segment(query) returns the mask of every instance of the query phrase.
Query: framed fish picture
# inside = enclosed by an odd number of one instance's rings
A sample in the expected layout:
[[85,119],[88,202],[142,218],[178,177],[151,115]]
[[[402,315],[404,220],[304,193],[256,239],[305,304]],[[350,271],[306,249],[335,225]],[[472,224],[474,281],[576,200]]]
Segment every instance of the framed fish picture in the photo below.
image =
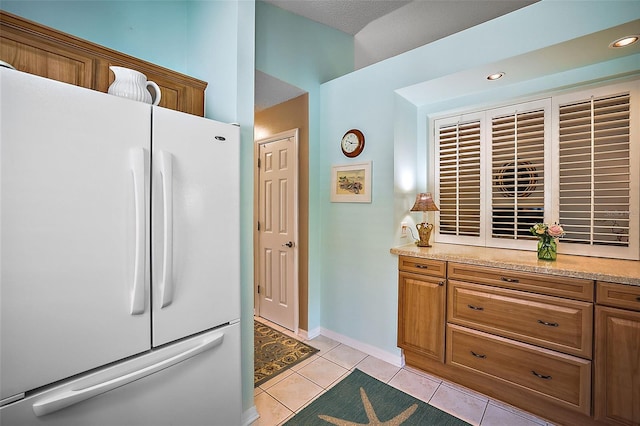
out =
[[367,162],[336,166],[332,166],[331,202],[344,202],[371,203],[372,198],[371,195],[372,161]]

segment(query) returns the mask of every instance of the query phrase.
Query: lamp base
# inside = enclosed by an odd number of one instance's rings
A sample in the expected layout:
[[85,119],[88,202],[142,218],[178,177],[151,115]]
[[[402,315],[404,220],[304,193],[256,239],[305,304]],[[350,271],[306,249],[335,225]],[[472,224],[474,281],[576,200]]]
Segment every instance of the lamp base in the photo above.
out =
[[424,222],[416,225],[420,239],[416,243],[417,246],[422,247],[431,247],[429,242],[430,238],[434,225]]

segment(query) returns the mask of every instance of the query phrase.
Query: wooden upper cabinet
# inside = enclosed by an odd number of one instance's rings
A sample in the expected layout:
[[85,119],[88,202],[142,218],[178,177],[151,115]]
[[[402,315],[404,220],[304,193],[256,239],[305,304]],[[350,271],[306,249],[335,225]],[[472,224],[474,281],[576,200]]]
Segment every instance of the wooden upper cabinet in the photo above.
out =
[[205,82],[70,35],[5,12],[0,10],[0,60],[7,62],[18,70],[106,93],[114,77],[108,66],[120,66],[130,68],[143,73],[160,87],[162,96],[160,106],[204,117],[204,92],[207,86]]

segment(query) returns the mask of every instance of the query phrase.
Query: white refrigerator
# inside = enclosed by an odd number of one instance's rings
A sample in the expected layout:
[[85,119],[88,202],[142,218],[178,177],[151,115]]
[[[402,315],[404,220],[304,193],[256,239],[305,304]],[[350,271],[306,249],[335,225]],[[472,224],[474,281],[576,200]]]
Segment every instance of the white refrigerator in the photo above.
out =
[[62,83],[0,67],[0,425],[81,425],[85,426],[152,425],[237,425],[241,422],[239,211],[239,131],[238,127]]

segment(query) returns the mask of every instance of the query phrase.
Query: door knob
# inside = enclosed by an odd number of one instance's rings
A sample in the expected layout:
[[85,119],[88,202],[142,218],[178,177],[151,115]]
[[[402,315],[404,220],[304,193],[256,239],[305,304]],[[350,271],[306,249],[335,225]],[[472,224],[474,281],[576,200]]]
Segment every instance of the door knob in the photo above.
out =
[[293,243],[294,242],[290,241],[286,243],[281,246],[286,246],[290,248],[293,247]]

